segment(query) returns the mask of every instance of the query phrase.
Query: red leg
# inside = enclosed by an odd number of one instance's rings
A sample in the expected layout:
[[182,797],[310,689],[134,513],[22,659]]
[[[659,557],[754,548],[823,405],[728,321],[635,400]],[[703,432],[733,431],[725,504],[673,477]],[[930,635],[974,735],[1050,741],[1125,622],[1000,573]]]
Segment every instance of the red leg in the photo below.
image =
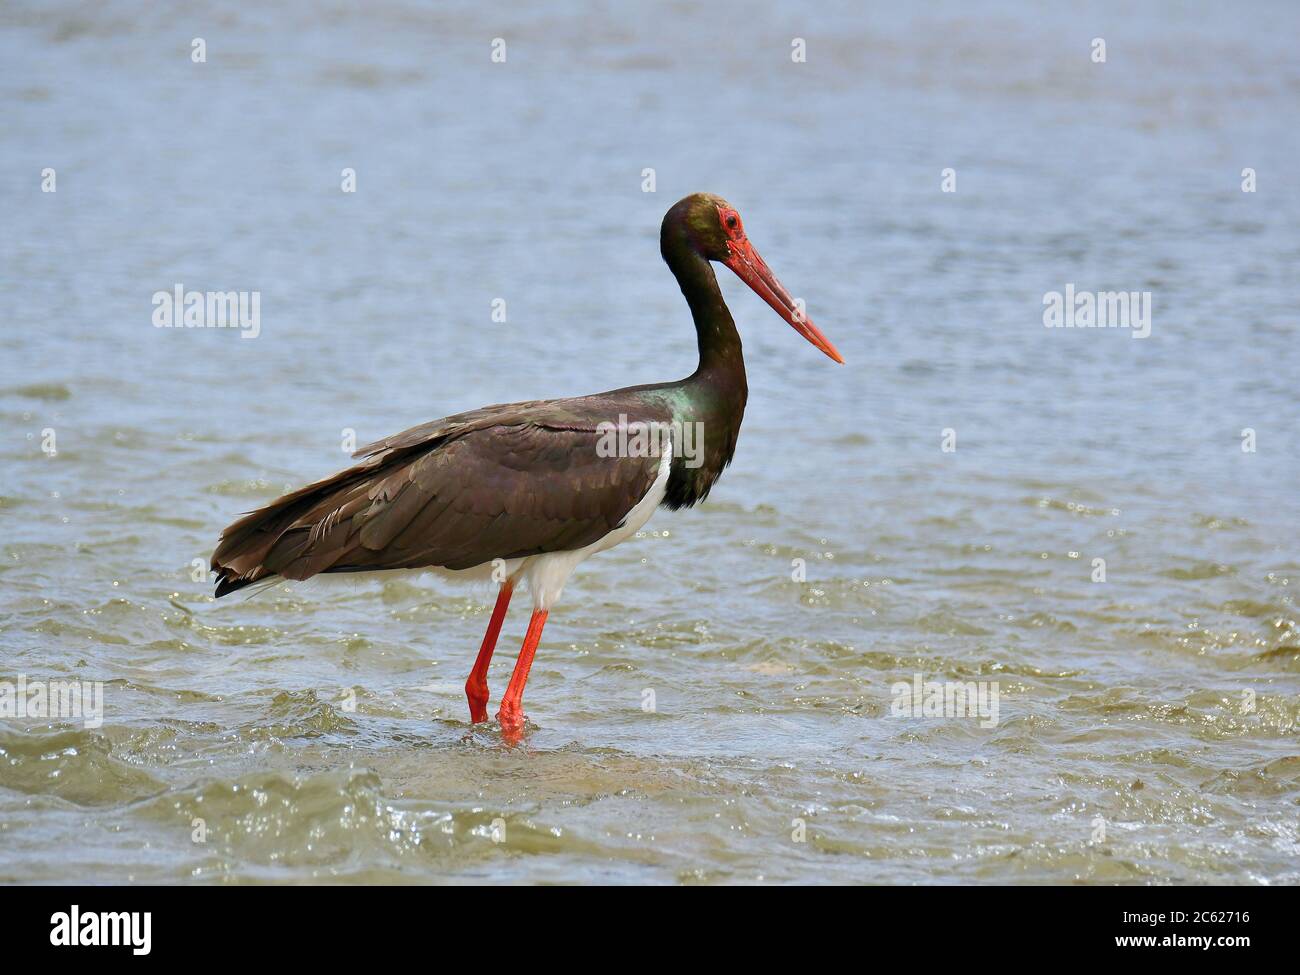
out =
[[513,590],[513,583],[508,580],[502,585],[476,660],[465,686],[470,708],[471,721],[476,723],[488,720],[486,707],[489,697],[489,691],[487,683],[487,673],[504,618],[506,614]]
[[549,611],[540,609],[533,611],[525,639],[497,716],[502,728],[503,735],[512,743],[517,742],[524,726],[525,716],[522,709],[522,695],[547,616]]

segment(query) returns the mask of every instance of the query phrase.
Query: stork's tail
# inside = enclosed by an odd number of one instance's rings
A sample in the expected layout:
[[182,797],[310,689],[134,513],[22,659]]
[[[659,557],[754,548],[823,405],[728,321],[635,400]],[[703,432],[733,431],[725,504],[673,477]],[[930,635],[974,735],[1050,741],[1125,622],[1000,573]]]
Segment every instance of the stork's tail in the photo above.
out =
[[335,532],[337,505],[349,500],[363,503],[366,497],[364,478],[369,468],[354,467],[285,495],[239,519],[224,530],[209,565],[217,575],[215,594],[218,598],[261,581],[272,581],[278,576],[298,580],[329,570],[342,552],[347,531]]
[[213,569],[218,573],[216,581],[215,597],[219,598],[230,593],[237,591],[260,581],[270,580],[275,578],[274,574],[261,573],[256,569],[252,575],[241,576],[234,573],[226,567],[218,567],[214,565]]

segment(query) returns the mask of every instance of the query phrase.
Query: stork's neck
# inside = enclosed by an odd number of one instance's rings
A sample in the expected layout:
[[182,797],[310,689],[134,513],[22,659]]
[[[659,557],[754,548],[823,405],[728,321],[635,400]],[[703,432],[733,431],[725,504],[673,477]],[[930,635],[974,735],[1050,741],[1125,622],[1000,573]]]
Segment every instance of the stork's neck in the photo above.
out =
[[699,355],[697,371],[683,381],[668,385],[676,390],[674,414],[679,421],[697,423],[703,435],[703,456],[698,466],[689,466],[675,458],[664,504],[673,508],[694,504],[705,497],[733,456],[747,399],[747,385],[740,338],[731,315],[726,306],[711,264],[691,247],[664,248],[664,257],[677,280],[690,308],[697,332]]
[[743,386],[744,368],[741,342],[733,319],[724,301],[711,263],[690,247],[678,247],[663,256],[674,274],[691,311],[697,333],[699,364],[696,375],[709,374],[716,377],[739,376]]

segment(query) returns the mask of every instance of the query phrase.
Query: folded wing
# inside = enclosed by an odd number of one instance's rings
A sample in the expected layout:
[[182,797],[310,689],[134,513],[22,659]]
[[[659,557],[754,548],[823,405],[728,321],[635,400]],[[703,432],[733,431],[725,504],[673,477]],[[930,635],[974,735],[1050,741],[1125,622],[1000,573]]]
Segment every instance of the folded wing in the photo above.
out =
[[358,465],[285,496],[236,522],[225,530],[210,563],[218,575],[217,597],[272,576],[303,580],[319,573],[436,566],[459,570],[492,561],[585,547],[616,528],[655,482],[659,458],[602,456],[600,424],[617,405],[588,400],[528,403],[484,409],[428,423],[362,449]]

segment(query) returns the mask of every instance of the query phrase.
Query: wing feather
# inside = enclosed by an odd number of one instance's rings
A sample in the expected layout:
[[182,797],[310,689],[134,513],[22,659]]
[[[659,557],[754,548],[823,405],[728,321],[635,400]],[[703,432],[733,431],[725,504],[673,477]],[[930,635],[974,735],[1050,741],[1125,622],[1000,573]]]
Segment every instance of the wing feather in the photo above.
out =
[[[319,573],[439,566],[455,569],[588,545],[615,529],[653,484],[659,468],[658,457],[601,457],[597,427],[602,410],[588,400],[536,402],[489,408],[428,423],[361,449],[356,466],[288,495],[232,524],[224,533],[211,563],[219,575],[218,595],[274,574],[300,580]],[[626,403],[609,403],[610,420],[632,408]],[[657,412],[642,409],[648,422],[664,420]]]

